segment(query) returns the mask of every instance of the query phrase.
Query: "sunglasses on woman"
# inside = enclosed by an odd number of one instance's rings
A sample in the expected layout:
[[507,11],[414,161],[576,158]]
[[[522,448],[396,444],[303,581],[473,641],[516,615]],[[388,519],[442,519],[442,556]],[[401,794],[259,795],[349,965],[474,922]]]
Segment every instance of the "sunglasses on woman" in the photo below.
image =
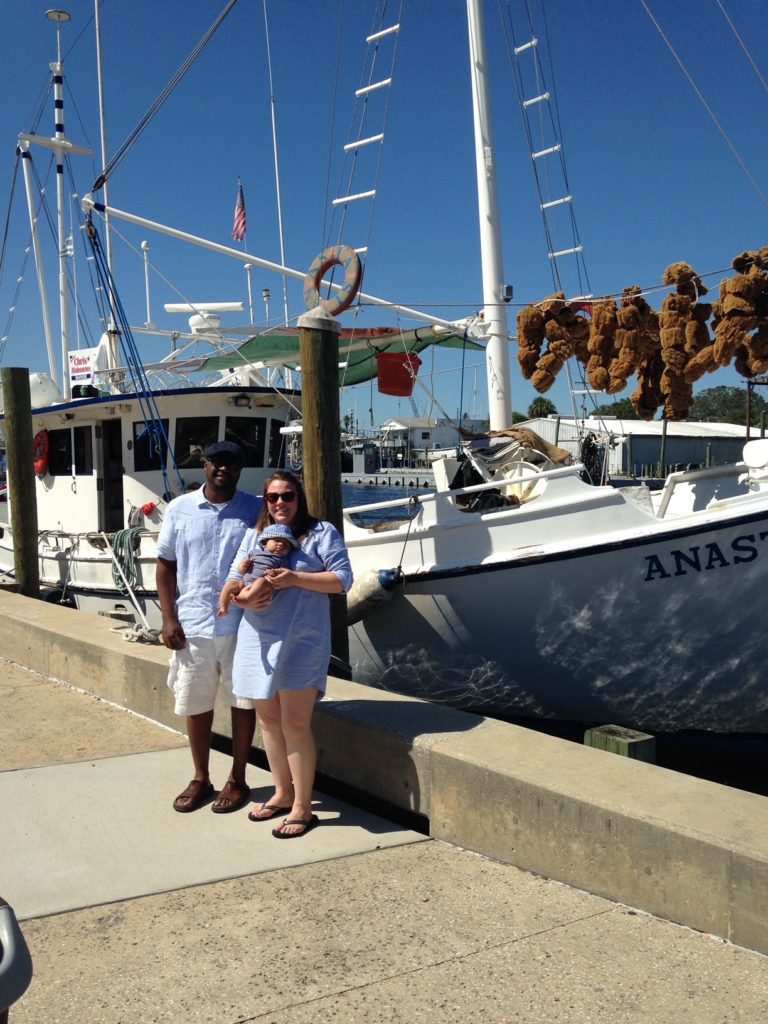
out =
[[275,504],[279,499],[286,503],[292,503],[297,497],[296,492],[292,491],[287,491],[282,493],[274,492],[269,492],[264,495],[265,500],[270,504]]

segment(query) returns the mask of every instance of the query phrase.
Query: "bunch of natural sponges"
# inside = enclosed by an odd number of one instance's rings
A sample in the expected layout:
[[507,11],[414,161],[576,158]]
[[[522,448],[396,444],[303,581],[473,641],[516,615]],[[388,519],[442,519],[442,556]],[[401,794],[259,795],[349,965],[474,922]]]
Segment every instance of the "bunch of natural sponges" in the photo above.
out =
[[[590,325],[588,320],[579,315],[582,307],[565,301],[564,293],[560,292],[533,306],[527,307],[518,314],[518,359],[524,378],[530,379],[537,392],[544,393],[553,385],[557,374],[569,357],[574,356],[586,362]],[[542,344],[546,339],[547,345],[544,353],[540,355]]]
[[[549,390],[566,359],[573,355],[584,364],[591,387],[612,395],[624,389],[630,376],[637,374],[638,388],[630,398],[639,417],[651,420],[662,402],[666,419],[677,420],[687,417],[693,400],[691,385],[703,375],[733,361],[736,369],[747,378],[768,371],[768,247],[744,253],[734,259],[735,277],[721,281],[719,300],[713,304],[701,301],[708,291],[692,267],[681,260],[666,267],[662,282],[675,288],[664,300],[659,314],[648,305],[637,286],[625,288],[619,305],[610,297],[587,304],[567,302],[562,291],[518,313],[518,358],[523,375],[540,393]],[[714,340],[709,330],[710,317],[714,327]],[[591,321],[579,314],[590,311]]]

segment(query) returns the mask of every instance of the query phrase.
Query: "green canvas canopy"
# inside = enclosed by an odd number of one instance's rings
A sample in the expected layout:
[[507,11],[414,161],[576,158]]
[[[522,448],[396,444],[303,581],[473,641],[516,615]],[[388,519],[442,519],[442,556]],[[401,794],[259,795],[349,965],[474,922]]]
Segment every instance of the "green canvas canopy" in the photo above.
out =
[[[457,333],[430,326],[404,331],[394,328],[343,328],[339,338],[339,385],[344,386],[365,382],[377,376],[376,354],[387,352],[417,354],[431,345],[484,351],[484,346]],[[235,369],[244,363],[284,366],[295,371],[300,362],[299,329],[279,327],[249,339],[230,354],[213,356],[195,363],[195,369],[204,372]],[[187,360],[178,366],[192,368]]]

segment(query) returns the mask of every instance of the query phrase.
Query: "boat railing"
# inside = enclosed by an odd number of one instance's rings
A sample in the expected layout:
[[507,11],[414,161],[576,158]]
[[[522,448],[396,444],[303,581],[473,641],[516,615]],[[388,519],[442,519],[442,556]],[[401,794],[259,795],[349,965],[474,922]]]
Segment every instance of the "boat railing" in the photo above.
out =
[[742,462],[733,464],[680,471],[669,474],[663,487],[656,512],[657,519],[664,518],[676,488],[681,484],[695,483],[699,481],[742,475],[748,467]]
[[523,473],[507,481],[504,477],[461,488],[432,491],[418,495],[405,495],[401,498],[344,508],[344,516],[352,525],[356,525],[351,518],[352,514],[369,513],[406,506],[410,503],[422,505],[433,502],[449,501],[453,504],[456,498],[504,488],[508,486],[518,486],[529,482],[566,478],[572,478],[580,472],[583,467],[579,464],[574,464],[567,467],[559,467],[555,469]]

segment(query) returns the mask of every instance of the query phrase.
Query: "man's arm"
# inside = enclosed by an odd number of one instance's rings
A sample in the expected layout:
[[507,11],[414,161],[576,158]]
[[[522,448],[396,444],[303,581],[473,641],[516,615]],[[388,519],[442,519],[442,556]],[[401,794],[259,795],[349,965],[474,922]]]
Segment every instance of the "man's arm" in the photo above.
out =
[[156,567],[156,581],[162,617],[162,638],[165,646],[172,650],[180,650],[186,646],[186,638],[182,627],[178,619],[176,604],[177,576],[177,562],[158,557]]

